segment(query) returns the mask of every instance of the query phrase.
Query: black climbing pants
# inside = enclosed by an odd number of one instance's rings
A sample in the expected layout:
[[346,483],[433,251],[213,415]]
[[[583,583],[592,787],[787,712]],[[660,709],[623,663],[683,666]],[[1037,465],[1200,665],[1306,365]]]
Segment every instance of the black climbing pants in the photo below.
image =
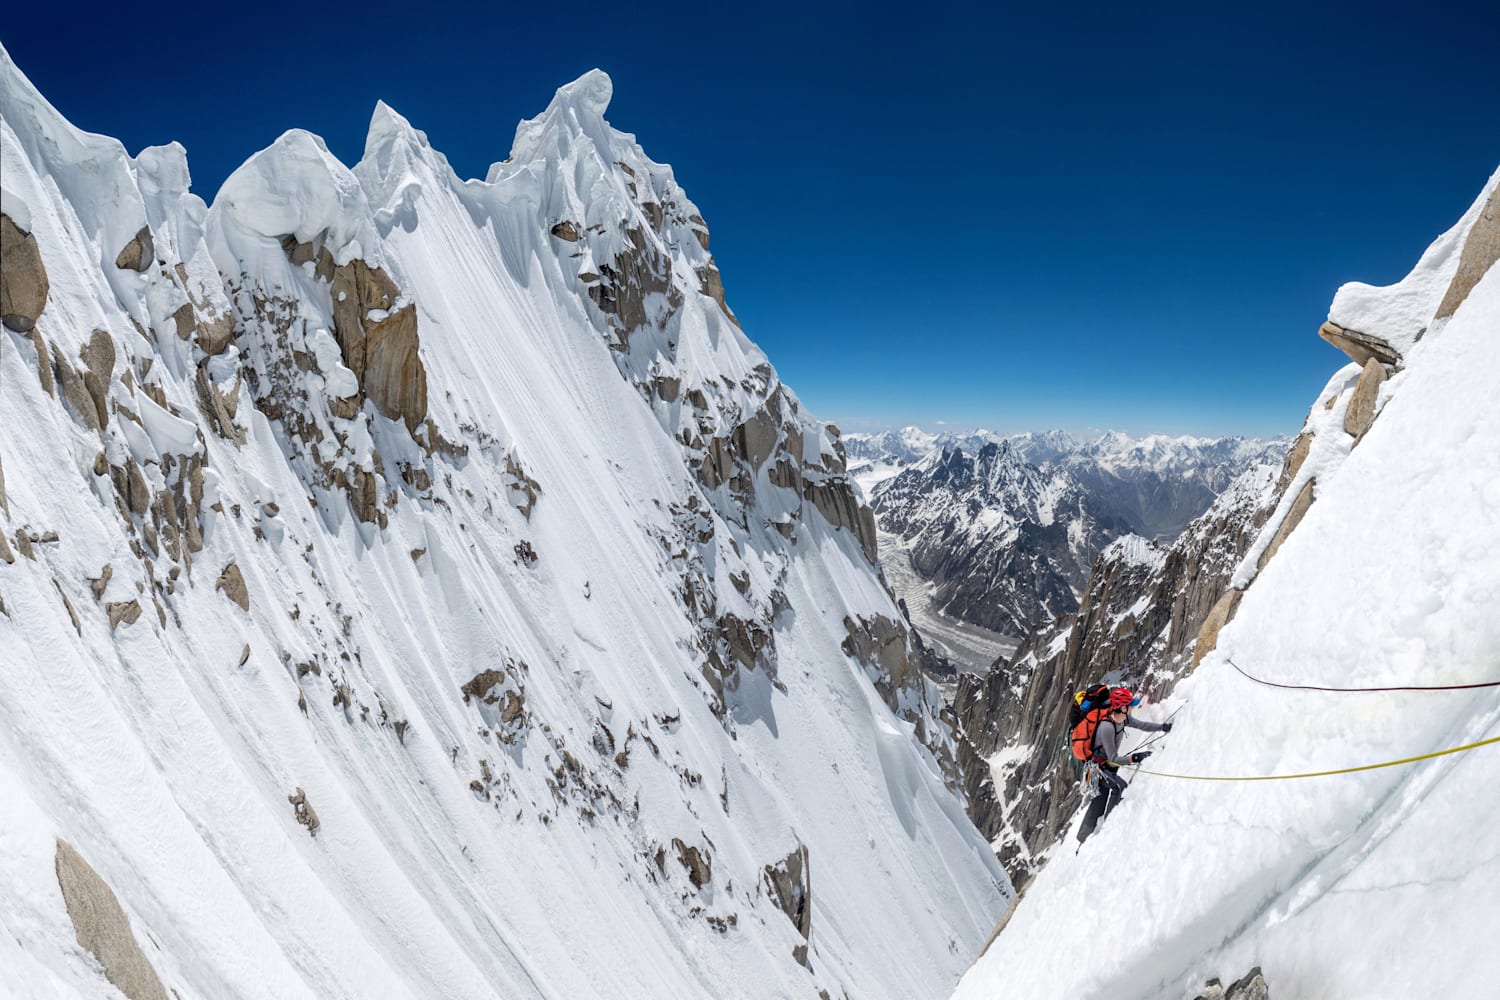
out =
[[1100,767],[1097,772],[1098,789],[1096,794],[1089,804],[1077,834],[1077,839],[1080,844],[1090,836],[1123,796],[1127,783],[1115,770]]

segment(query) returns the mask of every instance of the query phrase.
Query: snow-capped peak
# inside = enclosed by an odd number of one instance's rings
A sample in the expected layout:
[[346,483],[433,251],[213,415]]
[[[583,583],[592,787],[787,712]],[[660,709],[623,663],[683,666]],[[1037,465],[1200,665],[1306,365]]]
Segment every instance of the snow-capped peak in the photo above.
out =
[[519,164],[552,157],[566,158],[575,142],[589,140],[601,155],[609,155],[615,133],[604,118],[613,94],[612,80],[603,70],[593,69],[556,91],[552,100],[542,115],[518,123],[509,160]]
[[300,128],[284,132],[269,148],[255,154],[227,178],[214,202],[214,213],[222,212],[233,224],[226,228],[249,232],[274,242],[291,233],[300,244],[321,240],[340,261],[363,255],[363,247],[374,247],[376,242],[370,223],[370,207],[358,178],[330,152],[323,138]]
[[54,112],[5,56],[0,62],[0,116],[7,307],[0,339],[0,428],[0,510],[0,899],[0,995],[104,995],[106,973],[80,949],[54,858],[87,858],[166,990],[192,996],[582,996],[937,995],[954,979],[1005,905],[1005,876],[950,790],[952,735],[912,660],[915,647],[875,562],[873,521],[844,472],[836,432],[810,417],[729,315],[703,223],[664,167],[603,121],[608,78],[590,73],[517,132],[522,155],[490,181],[458,181],[421,133],[384,104],[373,112],[364,159],[349,169],[312,133],[290,131],[234,172],[210,210],[190,194],[181,147],[155,147],[132,160],[117,141],[77,131]]

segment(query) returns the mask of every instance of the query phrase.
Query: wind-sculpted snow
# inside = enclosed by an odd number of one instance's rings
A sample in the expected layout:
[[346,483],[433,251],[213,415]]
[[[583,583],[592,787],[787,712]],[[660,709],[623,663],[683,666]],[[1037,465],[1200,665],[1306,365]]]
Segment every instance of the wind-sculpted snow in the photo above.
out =
[[[1058,849],[997,939],[964,979],[955,997],[1028,996],[1119,997],[1189,996],[1207,979],[1259,965],[1272,996],[1367,997],[1460,997],[1494,992],[1484,955],[1500,906],[1500,857],[1488,832],[1500,821],[1500,799],[1483,793],[1495,768],[1493,745],[1393,767],[1314,778],[1247,782],[1183,780],[1166,776],[1261,777],[1350,768],[1443,751],[1500,735],[1498,689],[1360,694],[1286,690],[1253,683],[1229,664],[1283,684],[1343,687],[1480,684],[1500,679],[1500,561],[1500,415],[1493,403],[1493,367],[1500,324],[1500,280],[1494,244],[1472,245],[1481,206],[1493,205],[1497,173],[1458,228],[1439,239],[1407,280],[1383,292],[1346,286],[1335,300],[1333,320],[1399,348],[1400,367],[1368,357],[1339,371],[1315,401],[1273,496],[1280,497],[1232,579],[1237,600],[1195,672],[1178,682],[1165,703],[1140,708],[1146,719],[1181,711],[1120,807],[1078,853]],[[1113,918],[1108,949],[1078,949],[1076,929],[1081,906]],[[1374,419],[1350,417],[1354,399],[1374,385]],[[1472,269],[1454,293],[1460,251]],[[1101,879],[1101,859],[1117,859]]]
[[103,996],[105,977],[79,945],[54,872],[61,837],[115,894],[147,964],[181,996],[932,996],[949,989],[1006,904],[1006,878],[952,793],[952,742],[873,557],[873,523],[845,472],[838,432],[809,417],[729,313],[703,221],[670,173],[603,120],[610,81],[597,71],[564,88],[483,181],[458,179],[426,137],[382,104],[375,111],[363,160],[347,168],[313,135],[291,131],[236,171],[211,209],[190,193],[182,148],[160,146],[132,159],[116,141],[74,130],[0,53],[4,216],[40,250],[37,262],[5,254],[6,291],[39,315],[7,314],[0,342],[0,929],[0,993]]

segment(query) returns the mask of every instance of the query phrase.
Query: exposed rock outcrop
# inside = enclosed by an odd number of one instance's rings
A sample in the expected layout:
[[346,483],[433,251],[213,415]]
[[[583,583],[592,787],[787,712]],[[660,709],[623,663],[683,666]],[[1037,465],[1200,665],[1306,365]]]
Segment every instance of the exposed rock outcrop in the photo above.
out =
[[910,642],[910,634],[903,623],[878,615],[868,619],[861,617],[858,621],[846,616],[843,623],[848,634],[842,644],[843,652],[874,669],[877,687],[884,684],[891,688],[905,687],[916,675]]
[[1315,479],[1309,478],[1301,488],[1269,544],[1262,553],[1257,562],[1257,572],[1266,566],[1303,518],[1315,499]]
[[155,260],[155,250],[154,239],[149,227],[143,226],[117,256],[115,263],[116,267],[123,270],[130,270],[143,273],[149,269]]
[[1195,670],[1203,658],[1216,647],[1219,633],[1233,618],[1244,592],[1230,588],[1214,605],[1201,626],[1193,648],[1190,670]]
[[1358,441],[1371,428],[1376,416],[1379,391],[1387,376],[1386,368],[1375,359],[1366,362],[1357,383],[1356,388],[1346,410],[1344,425],[1344,430]]
[[105,561],[104,570],[99,571],[99,575],[89,580],[89,587],[94,592],[96,601],[103,597],[105,591],[110,585],[110,580],[114,575],[114,567]]
[[250,601],[247,587],[242,573],[237,563],[231,563],[224,568],[215,584],[215,589],[224,593],[227,598],[247,612],[250,608]]
[[112,632],[122,623],[128,625],[134,624],[139,618],[141,614],[141,607],[138,600],[133,599],[126,602],[112,602],[106,605],[106,611]]
[[844,476],[804,477],[804,496],[833,527],[849,529],[858,541],[867,559],[873,564],[878,563],[878,535],[873,511],[857,497],[851,480]]
[[32,330],[46,305],[50,289],[48,277],[36,239],[31,233],[22,231],[9,215],[0,214],[0,322],[14,331],[25,333]]
[[1373,359],[1384,365],[1398,367],[1402,361],[1400,353],[1382,337],[1345,328],[1329,319],[1317,331],[1320,337],[1344,352],[1356,363],[1362,366]]
[[1226,991],[1218,979],[1208,980],[1203,991],[1194,1000],[1269,1000],[1269,989],[1263,977],[1261,968],[1257,966],[1244,977],[1230,985]]
[[308,801],[305,792],[301,787],[297,787],[292,795],[288,796],[288,801],[293,807],[296,820],[308,830],[310,836],[315,838],[320,828],[320,821],[316,812]]
[[[811,879],[808,847],[799,844],[784,860],[764,868],[764,882],[769,896],[786,915],[806,943],[811,938]],[[808,944],[804,943],[794,948],[794,958],[800,964],[807,965]]]
[[1478,218],[1470,229],[1461,252],[1459,266],[1435,314],[1435,319],[1445,319],[1453,314],[1473,289],[1500,257],[1500,187],[1496,187],[1489,196]]
[[132,932],[129,921],[112,889],[74,848],[64,840],[58,839],[56,844],[55,869],[62,895],[79,944],[98,960],[109,982],[130,1000],[168,1000],[168,994]]
[[427,415],[426,371],[420,359],[416,304],[401,301],[400,291],[384,270],[357,259],[334,268],[330,288],[333,297],[335,332],[347,367],[357,376],[361,391],[387,417],[404,421],[409,432],[415,432]]
[[689,880],[696,890],[712,883],[712,857],[710,852],[688,844],[675,837],[672,842],[678,854],[678,860],[687,872]]
[[500,742],[508,745],[517,743],[524,737],[529,718],[526,709],[525,685],[521,679],[526,665],[518,661],[507,661],[505,668],[493,668],[478,673],[460,688],[465,704],[474,703],[480,707],[480,714],[489,729],[493,731]]

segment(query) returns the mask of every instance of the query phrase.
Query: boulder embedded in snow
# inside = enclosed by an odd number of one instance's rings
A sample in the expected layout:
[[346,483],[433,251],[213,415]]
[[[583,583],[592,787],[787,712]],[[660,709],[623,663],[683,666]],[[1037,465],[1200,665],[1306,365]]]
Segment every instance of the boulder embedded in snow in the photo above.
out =
[[182,305],[172,315],[177,335],[182,340],[193,339],[204,353],[211,356],[223,353],[233,338],[234,328],[233,318],[230,314],[216,315],[210,314],[206,319],[190,301]]
[[80,349],[80,356],[84,364],[83,385],[93,402],[100,427],[107,425],[108,419],[107,397],[117,356],[116,348],[112,339],[106,331],[96,328],[87,344]]
[[118,254],[115,263],[117,268],[124,270],[131,270],[142,273],[149,269],[155,259],[154,239],[148,227],[143,226],[126,246]]
[[1197,996],[1194,1000],[1269,1000],[1269,993],[1260,968],[1255,966],[1246,976],[1232,984],[1226,991],[1218,979],[1214,979],[1205,984],[1205,991]]
[[196,324],[196,319],[192,303],[183,303],[172,315],[177,335],[180,340],[189,340]]
[[653,379],[653,385],[657,398],[669,403],[675,402],[679,398],[682,381],[680,377],[659,375]]
[[465,703],[469,702],[471,698],[483,701],[488,704],[494,704],[499,698],[492,693],[492,689],[504,683],[507,674],[502,670],[493,669],[480,672],[461,688]]
[[229,314],[205,316],[195,313],[196,320],[195,333],[196,343],[205,354],[212,356],[221,354],[226,350],[233,339],[234,331],[233,317]]
[[[768,893],[779,908],[786,914],[805,941],[810,939],[811,923],[811,894],[809,853],[806,845],[800,845],[779,863],[764,867],[764,878]],[[794,956],[798,963],[806,966],[807,944],[794,947]]]
[[79,944],[98,960],[108,981],[130,1000],[168,1000],[168,995],[135,938],[128,919],[112,889],[74,848],[61,838],[56,841],[55,869],[64,902]]
[[140,465],[132,458],[127,460],[125,468],[125,480],[126,486],[125,499],[129,510],[134,514],[143,515],[149,511],[151,494]]
[[112,602],[106,605],[106,610],[112,632],[122,623],[128,625],[133,624],[139,619],[141,612],[141,606],[137,600],[133,599],[127,602]]
[[1398,351],[1383,338],[1343,327],[1329,319],[1319,328],[1318,336],[1343,351],[1356,363],[1363,365],[1373,358],[1386,365],[1399,366],[1402,359]]
[[1500,184],[1491,191],[1479,217],[1471,227],[1462,250],[1458,267],[1434,318],[1441,319],[1451,316],[1464,301],[1473,289],[1500,257]]
[[1372,359],[1365,363],[1346,411],[1344,425],[1345,431],[1357,440],[1363,437],[1373,423],[1376,416],[1379,390],[1387,377],[1386,368],[1377,361]]
[[117,358],[117,352],[113,340],[106,331],[97,328],[92,332],[89,342],[80,349],[80,356],[88,372],[98,375],[107,384],[112,375]]
[[553,236],[559,239],[569,242],[578,242],[580,236],[576,226],[571,220],[565,220],[553,226],[550,231]]
[[47,302],[50,286],[36,239],[31,233],[22,231],[8,215],[0,214],[0,319],[6,327],[23,334],[32,330]]
[[99,431],[103,425],[99,405],[94,394],[90,390],[84,375],[79,372],[59,353],[55,359],[55,371],[60,390],[69,410],[87,430]]
[[101,598],[109,583],[113,574],[112,566],[106,562],[101,571],[100,576],[96,578],[90,578],[91,589],[97,602]]
[[239,380],[237,376],[234,391],[224,394],[217,387],[205,367],[199,367],[195,380],[199,409],[208,417],[210,424],[219,435],[233,441],[237,446],[245,443],[245,436],[234,422],[238,402]]
[[292,795],[288,796],[288,800],[293,806],[297,822],[307,828],[310,836],[315,837],[320,827],[320,821],[315,811],[308,801],[303,788],[297,787]]
[[15,556],[11,550],[5,536],[0,533],[0,560],[9,565],[14,564],[15,560]]
[[689,880],[697,890],[712,882],[712,857],[710,852],[686,844],[680,839],[674,838],[672,842],[678,854],[678,860],[687,871]]
[[215,589],[224,592],[225,596],[248,612],[250,607],[250,601],[247,587],[240,569],[236,563],[230,563],[221,573],[215,585]]
[[38,363],[38,376],[41,386],[48,396],[55,397],[55,383],[48,346],[45,340],[34,327],[27,331],[27,336],[37,355]]
[[507,454],[505,467],[506,473],[511,479],[509,486],[512,503],[523,516],[529,521],[537,500],[541,492],[541,485],[529,475],[512,454]]

